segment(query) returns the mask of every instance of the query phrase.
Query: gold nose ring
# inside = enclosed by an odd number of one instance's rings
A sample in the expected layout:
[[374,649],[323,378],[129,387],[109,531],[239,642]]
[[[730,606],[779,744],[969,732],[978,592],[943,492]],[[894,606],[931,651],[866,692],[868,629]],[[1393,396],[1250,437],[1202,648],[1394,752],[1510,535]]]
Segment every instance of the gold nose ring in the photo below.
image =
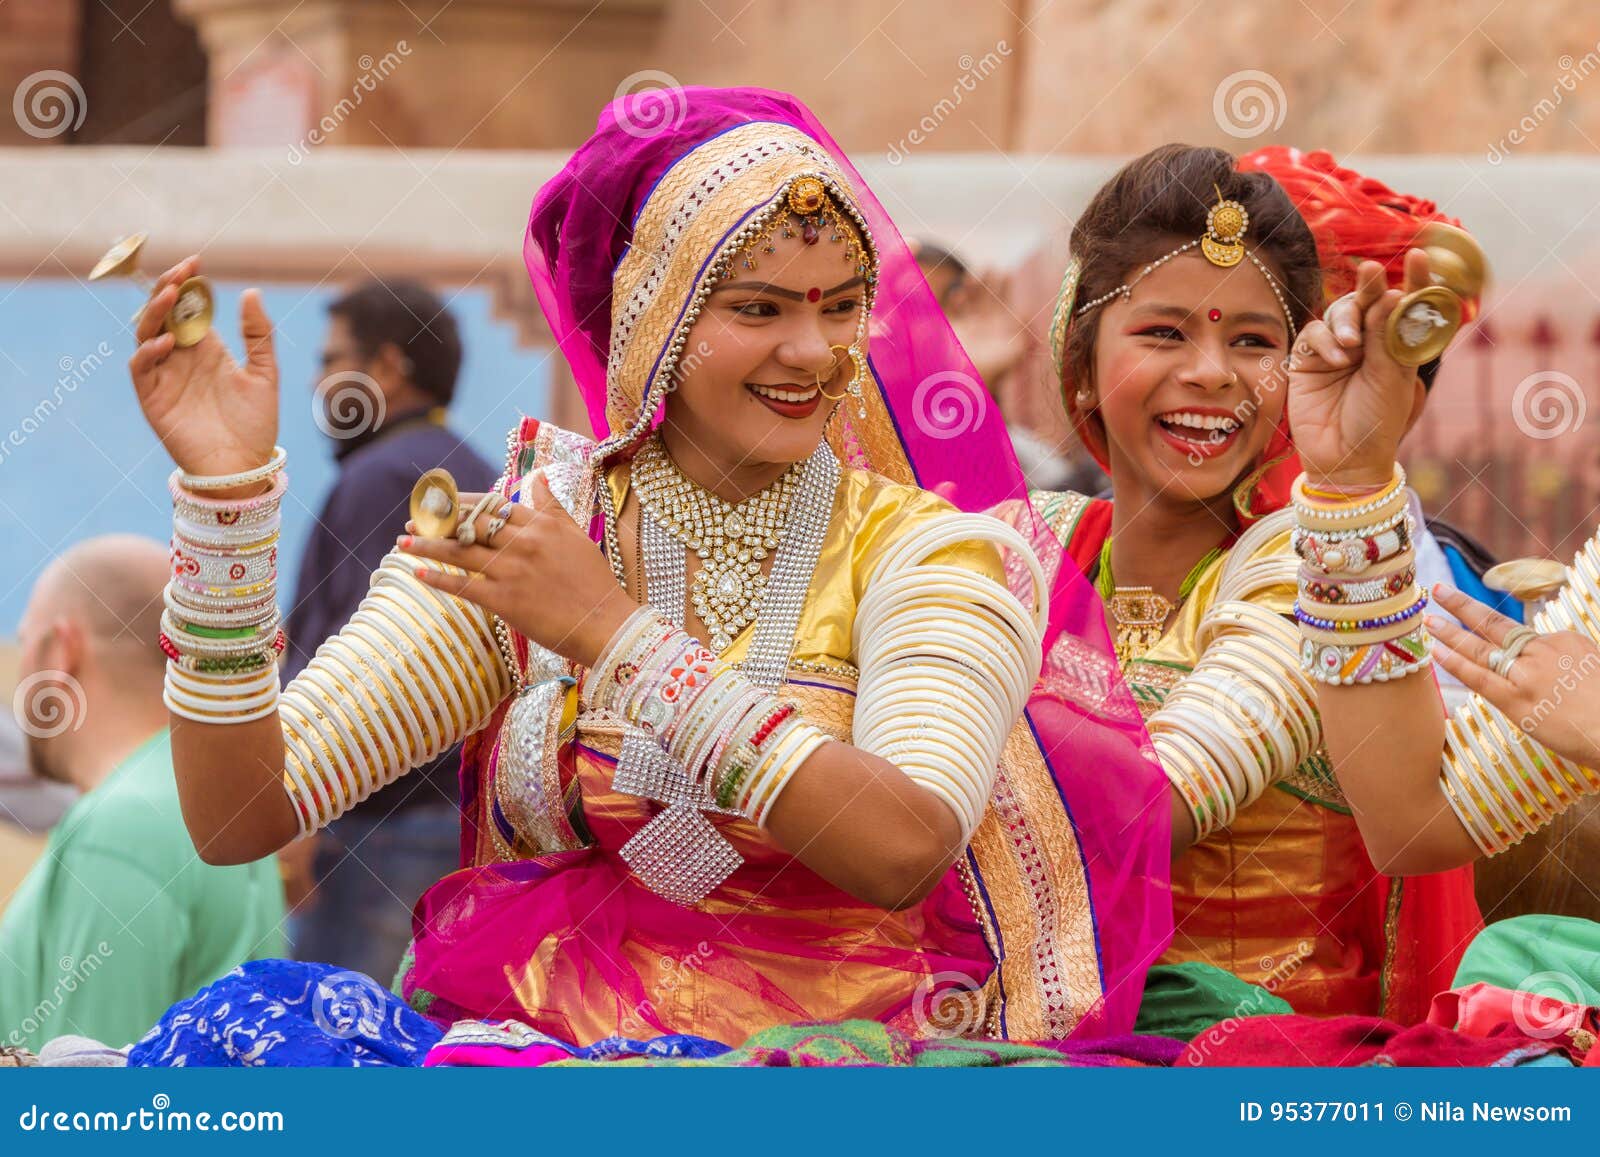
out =
[[[839,401],[848,395],[848,387],[836,395],[827,393],[822,387],[823,378],[818,377],[815,382],[823,397],[831,401]],[[835,358],[827,374],[827,380],[831,380],[843,363],[843,359]],[[836,344],[829,347],[830,356],[834,350],[843,350],[847,360],[850,352],[850,346]]]

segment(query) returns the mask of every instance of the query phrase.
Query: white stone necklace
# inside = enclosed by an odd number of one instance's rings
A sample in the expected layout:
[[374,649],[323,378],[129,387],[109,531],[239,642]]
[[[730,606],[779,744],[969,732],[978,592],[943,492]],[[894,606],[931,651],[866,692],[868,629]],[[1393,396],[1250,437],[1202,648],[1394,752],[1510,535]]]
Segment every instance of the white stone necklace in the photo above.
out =
[[[619,850],[624,862],[653,890],[676,903],[695,905],[738,868],[743,858],[702,813],[739,815],[712,802],[707,784],[691,784],[687,771],[642,731],[626,729],[613,779],[613,789],[667,805]],[[825,441],[805,462],[796,465],[793,501],[787,501],[786,518],[771,539],[778,542],[771,581],[759,592],[762,609],[741,672],[756,686],[773,692],[785,682],[800,617],[830,522],[842,470]],[[640,529],[649,604],[677,625],[682,625],[687,564],[685,535],[668,529],[651,511],[640,488]],[[626,585],[616,535],[617,516],[608,486],[602,481],[600,495],[606,518],[606,548],[619,583]],[[653,439],[632,464],[632,485],[639,487],[640,462],[658,442]],[[774,550],[762,543],[748,549],[759,570],[755,549]],[[709,552],[703,543],[695,548],[702,558]]]
[[720,653],[756,618],[764,600],[768,579],[762,571],[762,560],[778,548],[786,533],[789,511],[803,464],[792,466],[773,484],[739,504],[730,504],[689,480],[669,457],[657,436],[649,439],[632,463],[632,478],[642,508],[678,541],[695,552],[701,564],[688,593],[696,615],[706,626],[713,649]]

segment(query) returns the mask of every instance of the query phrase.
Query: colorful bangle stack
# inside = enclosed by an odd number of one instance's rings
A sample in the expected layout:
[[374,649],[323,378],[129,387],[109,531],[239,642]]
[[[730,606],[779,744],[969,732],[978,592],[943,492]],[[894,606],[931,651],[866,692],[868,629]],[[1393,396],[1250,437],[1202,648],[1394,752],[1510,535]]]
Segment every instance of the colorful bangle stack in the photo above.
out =
[[[1486,856],[1502,852],[1545,825],[1581,797],[1600,793],[1600,772],[1560,757],[1530,738],[1521,727],[1474,692],[1447,722],[1445,751],[1441,772],[1442,788],[1455,814]],[[1600,538],[1591,539],[1567,569],[1567,584],[1538,614],[1531,625],[1540,634],[1571,630],[1600,642]],[[1586,673],[1580,669],[1566,672],[1551,693],[1557,696],[1573,689]]]
[[[164,593],[165,608],[158,642],[168,659],[164,699],[172,713],[197,722],[230,725],[269,716],[278,706],[277,658],[286,644],[276,599],[279,508],[287,486],[284,450],[278,446],[267,463],[257,469],[227,476],[195,476],[175,469],[168,481],[174,505],[174,526],[169,555],[173,575]],[[258,482],[271,483],[262,495],[236,500],[214,498],[209,492]]]
[[1301,627],[1301,670],[1323,683],[1354,685],[1400,678],[1431,665],[1430,640],[1420,621],[1428,596],[1416,586],[1412,523],[1403,469],[1397,465],[1391,481],[1373,494],[1339,495],[1306,486],[1304,474],[1295,483],[1292,494],[1296,525],[1290,541],[1302,562],[1295,616]]
[[594,667],[585,676],[580,693],[590,707],[615,714],[646,733],[687,770],[691,786],[703,796],[704,806],[735,810],[763,826],[774,803],[799,766],[828,738],[823,732],[800,719],[797,709],[755,686],[734,668],[721,662],[712,651],[647,606],[636,611],[617,632]]

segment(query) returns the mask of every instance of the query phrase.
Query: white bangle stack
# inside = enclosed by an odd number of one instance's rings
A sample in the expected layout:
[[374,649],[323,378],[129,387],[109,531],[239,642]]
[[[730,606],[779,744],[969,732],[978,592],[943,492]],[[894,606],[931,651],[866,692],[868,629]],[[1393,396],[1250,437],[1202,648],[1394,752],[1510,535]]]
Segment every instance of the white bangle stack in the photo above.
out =
[[[1555,818],[1579,799],[1600,792],[1600,771],[1559,756],[1531,738],[1518,724],[1475,692],[1447,721],[1445,751],[1441,769],[1442,786],[1450,806],[1486,857],[1503,852]],[[1592,537],[1567,568],[1567,583],[1530,624],[1538,634],[1573,630],[1600,642],[1600,537]],[[1589,673],[1583,665],[1564,672],[1551,691],[1558,701]],[[1526,718],[1520,722],[1530,729],[1538,719]]]
[[511,674],[497,646],[490,616],[479,607],[421,584],[413,572],[418,564],[450,569],[395,550],[384,557],[357,612],[340,633],[323,642],[310,662],[284,691],[278,703],[285,739],[285,785],[305,833],[321,827],[405,772],[436,757],[484,724],[511,689]]
[[1431,666],[1430,640],[1421,619],[1428,597],[1415,583],[1413,530],[1403,469],[1396,465],[1389,482],[1375,492],[1353,497],[1314,490],[1302,474],[1291,490],[1296,522],[1292,543],[1303,564],[1295,615],[1301,626],[1301,664],[1303,672],[1319,682],[1346,686],[1399,679]]
[[1221,572],[1214,601],[1196,630],[1195,645],[1200,656],[1193,670],[1167,696],[1146,724],[1164,772],[1191,812],[1198,840],[1231,824],[1239,811],[1259,798],[1270,785],[1285,778],[1320,747],[1321,737],[1314,685],[1300,668],[1300,636],[1295,624],[1255,600],[1294,585],[1300,566],[1296,557],[1264,548],[1293,527],[1292,512],[1284,509],[1256,522],[1232,547]]
[[[950,514],[922,525],[893,546],[880,563],[858,608],[854,626],[854,646],[861,674],[853,724],[853,744],[885,758],[952,808],[966,840],[979,825],[992,793],[1000,756],[1040,671],[1049,597],[1042,570],[1029,544],[1011,527],[984,515]],[[1035,608],[1031,614],[1006,586],[966,569],[923,561],[946,546],[985,541],[1013,551],[1032,578]]]

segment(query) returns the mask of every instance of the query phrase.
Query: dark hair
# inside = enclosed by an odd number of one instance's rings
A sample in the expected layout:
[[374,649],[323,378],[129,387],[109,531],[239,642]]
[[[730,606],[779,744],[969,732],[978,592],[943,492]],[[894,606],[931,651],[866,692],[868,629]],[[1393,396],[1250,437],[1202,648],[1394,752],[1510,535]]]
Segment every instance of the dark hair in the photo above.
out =
[[[1219,196],[1242,203],[1250,217],[1244,243],[1273,271],[1284,291],[1297,331],[1315,316],[1322,296],[1320,267],[1314,237],[1287,194],[1271,175],[1261,172],[1239,173],[1234,155],[1217,148],[1167,144],[1129,162],[1098,190],[1073,228],[1069,247],[1082,268],[1076,299],[1080,306],[1118,288],[1146,264],[1205,233],[1207,214]],[[1064,364],[1068,384],[1091,381],[1098,328],[1095,310],[1068,328]]]
[[364,356],[375,356],[383,345],[394,344],[410,362],[409,381],[444,406],[452,401],[462,358],[462,346],[456,322],[437,295],[421,283],[408,279],[372,280],[353,288],[328,306],[329,315],[344,319]]
[[969,274],[969,269],[965,262],[951,250],[935,242],[924,240],[917,240],[914,249],[914,257],[918,264],[933,270],[947,268],[959,279]]

